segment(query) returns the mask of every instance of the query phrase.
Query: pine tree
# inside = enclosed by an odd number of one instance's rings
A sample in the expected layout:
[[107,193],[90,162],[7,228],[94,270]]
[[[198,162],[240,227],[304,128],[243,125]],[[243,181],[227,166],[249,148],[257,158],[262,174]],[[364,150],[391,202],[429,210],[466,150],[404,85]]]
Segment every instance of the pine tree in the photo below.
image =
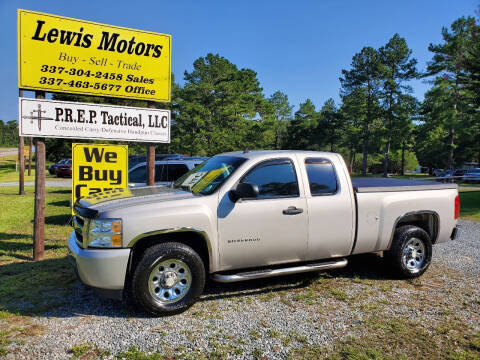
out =
[[[389,155],[391,148],[392,138],[396,132],[395,130],[399,125],[399,120],[402,115],[400,112],[404,107],[400,105],[404,92],[411,92],[411,88],[403,83],[417,77],[416,65],[417,60],[411,57],[412,52],[408,47],[405,39],[396,34],[387,42],[387,44],[379,49],[381,64],[382,87],[381,92],[381,98],[383,103],[385,136],[386,141],[384,155],[384,169],[383,176],[387,177],[388,171]],[[402,118],[408,120],[408,116]]]
[[351,70],[342,70],[342,76],[340,79],[342,89],[341,93],[345,96],[350,94],[357,89],[361,88],[365,90],[366,98],[366,111],[365,118],[362,125],[362,150],[363,154],[362,165],[362,175],[365,176],[367,171],[367,163],[369,148],[369,142],[372,130],[371,126],[378,117],[378,109],[377,105],[381,81],[381,64],[379,52],[371,47],[364,47],[361,51],[353,56],[351,66]]

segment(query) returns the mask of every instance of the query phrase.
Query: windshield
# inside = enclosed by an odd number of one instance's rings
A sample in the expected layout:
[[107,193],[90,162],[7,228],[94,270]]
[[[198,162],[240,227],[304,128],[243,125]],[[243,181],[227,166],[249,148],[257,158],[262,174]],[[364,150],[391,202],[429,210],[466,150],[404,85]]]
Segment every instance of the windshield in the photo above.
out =
[[245,158],[229,156],[215,156],[199,165],[175,181],[173,186],[196,194],[208,195],[212,193],[246,160]]

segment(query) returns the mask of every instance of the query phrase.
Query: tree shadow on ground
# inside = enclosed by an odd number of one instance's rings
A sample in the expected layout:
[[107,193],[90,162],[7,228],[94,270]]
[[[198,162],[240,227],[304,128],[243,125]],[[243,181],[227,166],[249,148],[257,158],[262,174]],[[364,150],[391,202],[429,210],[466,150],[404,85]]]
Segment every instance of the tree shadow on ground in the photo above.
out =
[[0,232],[0,241],[5,240],[23,239],[28,238],[32,236],[31,234],[24,234],[6,233]]
[[[82,284],[75,278],[71,266],[67,258],[55,258],[37,262],[27,261],[0,265],[0,310],[8,310],[22,315],[51,316],[60,318],[90,315],[123,318],[133,317],[142,318],[151,316],[135,309],[129,302],[112,300],[100,297],[90,288]],[[208,281],[200,301],[206,302],[224,299],[279,292],[289,290],[306,288],[315,281],[321,278],[354,278],[378,280],[391,279],[383,263],[381,256],[373,254],[350,257],[350,263],[346,268],[337,270],[299,274],[226,284]]]
[[61,201],[49,202],[48,205],[51,205],[59,207],[70,207],[70,200],[63,200]]
[[45,224],[52,225],[69,225],[73,216],[70,214],[62,214],[60,215],[56,215],[46,216],[45,219]]
[[[22,234],[14,234],[0,233],[0,256],[11,257],[16,258],[22,260],[32,260],[31,256],[25,255],[21,253],[31,253],[32,249],[32,242],[27,242],[11,241],[17,239],[31,239],[32,235]],[[62,248],[64,246],[45,244],[45,250],[54,250]]]
[[48,191],[48,193],[53,194],[71,194],[72,190],[70,189],[60,189],[58,190]]

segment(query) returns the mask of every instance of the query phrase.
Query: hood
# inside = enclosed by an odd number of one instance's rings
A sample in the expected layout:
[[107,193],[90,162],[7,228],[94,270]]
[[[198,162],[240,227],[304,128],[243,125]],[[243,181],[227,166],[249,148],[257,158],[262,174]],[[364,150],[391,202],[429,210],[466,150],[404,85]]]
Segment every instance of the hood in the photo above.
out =
[[80,198],[76,203],[74,207],[75,212],[82,216],[91,218],[97,216],[99,212],[125,207],[142,204],[156,202],[163,202],[167,201],[188,199],[198,196],[186,191],[163,186],[155,186],[151,187],[146,187],[126,189],[115,189],[103,192],[96,193],[90,196]]

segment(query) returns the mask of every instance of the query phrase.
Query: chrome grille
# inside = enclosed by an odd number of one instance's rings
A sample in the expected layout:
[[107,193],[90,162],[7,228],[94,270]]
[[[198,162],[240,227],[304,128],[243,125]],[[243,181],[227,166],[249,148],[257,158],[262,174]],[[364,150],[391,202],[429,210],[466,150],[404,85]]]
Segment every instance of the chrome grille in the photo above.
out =
[[84,230],[85,220],[79,216],[77,215],[73,217],[73,224],[74,230],[76,234],[76,241],[78,245],[82,248],[84,248]]

